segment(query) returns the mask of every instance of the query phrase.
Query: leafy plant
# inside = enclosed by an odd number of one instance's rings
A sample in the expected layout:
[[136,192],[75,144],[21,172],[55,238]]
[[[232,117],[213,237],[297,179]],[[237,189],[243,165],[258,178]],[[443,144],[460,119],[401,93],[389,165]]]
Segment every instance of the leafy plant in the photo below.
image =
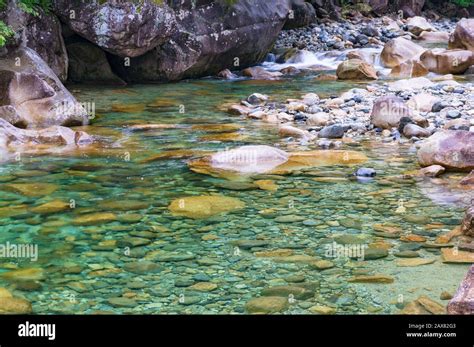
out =
[[46,12],[50,11],[52,4],[51,5],[51,0],[19,0],[18,4],[20,8],[21,9],[25,12],[35,16],[38,16],[41,9],[45,11]]
[[464,7],[474,6],[474,0],[452,0],[452,2],[459,6]]
[[[18,0],[18,7],[24,12],[35,16],[39,15],[40,9],[46,12],[50,11],[52,4],[51,0]],[[0,21],[0,47],[4,46],[9,38],[13,37],[15,33],[12,28],[8,26],[4,21]],[[0,0],[0,9],[4,9],[7,4],[7,0]]]
[[7,25],[2,21],[0,21],[0,47],[3,47],[6,43],[6,41],[14,35],[14,31]]

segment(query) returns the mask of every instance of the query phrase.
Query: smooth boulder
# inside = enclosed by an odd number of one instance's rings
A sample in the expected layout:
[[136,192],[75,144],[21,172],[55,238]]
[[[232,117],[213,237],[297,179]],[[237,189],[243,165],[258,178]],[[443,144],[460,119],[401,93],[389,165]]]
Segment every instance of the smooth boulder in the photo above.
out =
[[469,19],[464,18],[458,22],[454,31],[450,36],[448,48],[452,49],[466,49],[474,52],[474,18],[467,18]]
[[434,31],[436,32],[428,31],[423,31],[418,37],[417,39],[424,42],[425,43],[443,43],[445,44],[449,42],[450,35],[446,32],[440,32]]
[[[63,85],[55,74],[39,56],[36,52],[28,48],[21,48],[7,54],[0,59],[0,106],[10,106],[0,110],[0,117],[21,128],[42,128],[57,125],[69,126],[78,125],[85,125],[90,121],[86,110]],[[10,110],[6,113],[1,111]],[[22,64],[17,64],[18,60]]]
[[404,117],[410,117],[412,113],[408,106],[404,103],[403,99],[400,98],[393,95],[389,95],[387,96],[381,97],[375,100],[372,110],[371,115],[371,123],[376,127],[383,129],[390,129],[394,127],[398,127],[400,120]]
[[381,60],[384,66],[392,68],[410,59],[414,58],[424,52],[424,48],[416,44],[411,41],[401,37],[399,37],[389,41],[385,44],[381,54]]
[[393,67],[391,71],[390,76],[401,78],[409,78],[425,76],[429,73],[428,69],[417,59],[410,59],[403,62],[398,65]]
[[339,64],[336,73],[338,78],[344,80],[344,79],[355,80],[374,80],[378,79],[376,71],[373,66],[361,60],[357,59],[351,59],[343,62]]
[[289,157],[288,153],[276,148],[264,145],[254,145],[252,146],[244,146],[233,149],[227,151],[219,152],[211,156],[210,161],[214,168],[229,171],[235,171],[241,173],[264,173],[286,162]]
[[420,55],[420,62],[431,72],[439,74],[463,74],[470,66],[474,64],[474,52],[467,50],[448,50],[432,49],[434,50],[429,50]]
[[417,16],[413,17],[412,17],[407,20],[406,24],[408,31],[417,36],[421,34],[423,32],[435,31],[435,29],[424,17]]
[[439,131],[428,138],[422,143],[418,151],[418,160],[421,166],[440,165],[448,169],[460,171],[470,171],[474,169],[474,133],[472,132],[461,130],[442,130],[444,131]]

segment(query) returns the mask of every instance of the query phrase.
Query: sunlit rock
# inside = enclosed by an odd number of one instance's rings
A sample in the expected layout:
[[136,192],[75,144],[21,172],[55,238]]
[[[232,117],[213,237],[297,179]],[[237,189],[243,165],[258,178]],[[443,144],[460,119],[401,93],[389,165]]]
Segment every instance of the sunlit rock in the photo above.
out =
[[197,219],[208,218],[219,214],[242,209],[245,207],[245,203],[238,199],[219,195],[210,195],[206,196],[193,196],[176,199],[172,201],[168,208],[173,215]]

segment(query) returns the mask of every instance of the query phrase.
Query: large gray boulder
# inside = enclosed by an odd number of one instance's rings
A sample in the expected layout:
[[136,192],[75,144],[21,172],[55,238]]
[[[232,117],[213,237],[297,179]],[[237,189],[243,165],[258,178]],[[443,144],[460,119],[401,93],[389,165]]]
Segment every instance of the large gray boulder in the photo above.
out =
[[[177,21],[174,29],[166,27],[159,36],[159,42],[146,53],[140,56],[128,54],[124,59],[124,51],[120,52],[115,45],[121,46],[110,39],[102,39],[106,44],[92,40],[114,55],[108,56],[113,68],[126,82],[148,82],[169,81],[215,74],[224,69],[241,69],[262,61],[271,48],[286,20],[290,9],[289,1],[285,0],[268,1],[262,0],[211,1],[205,0],[199,1],[195,7],[191,0],[186,0],[171,6],[174,15],[169,22]],[[121,35],[134,37],[130,31],[134,27],[128,27]],[[75,27],[76,32],[85,37],[88,36]],[[115,26],[111,22],[108,26]],[[132,57],[129,61],[126,57]]]
[[100,1],[54,0],[53,10],[65,24],[77,34],[90,41],[104,50],[122,57],[134,57],[139,56],[168,41],[176,30],[176,22],[175,13],[163,2],[149,0],[139,1]]
[[286,29],[291,29],[303,27],[307,26],[312,23],[316,20],[316,13],[315,9],[311,3],[303,0],[291,0],[291,11],[288,16],[288,18],[285,24],[283,29],[288,30]]
[[84,125],[88,123],[88,116],[86,111],[66,89],[54,73],[35,51],[25,47],[10,52],[0,58],[0,117],[12,124],[22,128],[42,128],[57,125],[71,126],[76,125]]

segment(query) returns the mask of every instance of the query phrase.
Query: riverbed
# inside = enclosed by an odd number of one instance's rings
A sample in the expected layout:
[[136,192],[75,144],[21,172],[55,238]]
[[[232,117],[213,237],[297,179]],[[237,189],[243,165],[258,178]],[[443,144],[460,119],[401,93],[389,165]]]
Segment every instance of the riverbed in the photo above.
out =
[[[99,142],[90,149],[66,151],[36,150],[2,166],[0,173],[0,243],[38,244],[39,256],[36,262],[15,259],[0,262],[0,273],[17,271],[17,275],[0,277],[0,286],[13,287],[15,294],[31,300],[34,313],[90,314],[99,312],[152,314],[171,313],[245,313],[244,304],[267,288],[278,286],[302,286],[316,292],[314,297],[292,298],[287,313],[302,314],[314,313],[313,306],[324,306],[339,314],[366,313],[394,314],[408,302],[424,294],[437,301],[442,292],[454,293],[468,268],[467,264],[446,264],[441,261],[439,245],[430,246],[438,235],[448,232],[461,223],[467,193],[450,188],[450,183],[461,179],[462,175],[449,174],[440,179],[416,180],[399,176],[417,169],[416,149],[411,144],[385,143],[367,137],[343,144],[343,149],[361,152],[369,158],[364,166],[374,168],[378,174],[375,178],[361,182],[350,176],[358,166],[332,165],[296,171],[288,175],[262,175],[251,179],[272,181],[272,189],[258,189],[252,182],[227,180],[191,172],[187,160],[213,152],[251,144],[272,145],[290,152],[318,149],[311,143],[296,143],[279,137],[275,126],[228,114],[226,105],[235,103],[253,93],[262,93],[277,101],[299,97],[312,91],[322,97],[336,96],[351,88],[365,86],[360,83],[314,80],[315,74],[270,81],[203,79],[156,85],[137,85],[125,87],[69,86],[79,101],[94,106],[95,113],[90,126],[78,128],[94,136]],[[174,215],[167,209],[171,202],[182,197],[215,194],[239,199],[246,205],[242,209],[202,219],[193,219]],[[328,258],[327,251],[336,240],[339,245],[366,244],[387,251],[387,255],[362,261],[345,257]],[[395,252],[413,251],[427,261],[427,265],[401,266]],[[390,276],[392,283],[350,283],[354,276],[374,274]],[[409,233],[424,238],[425,242],[407,242],[381,235],[381,230]],[[308,265],[308,257],[331,262],[323,266]],[[160,127],[145,130],[139,125],[160,123]],[[48,208],[34,209],[52,201],[58,202]],[[285,257],[272,257],[272,251]]]

